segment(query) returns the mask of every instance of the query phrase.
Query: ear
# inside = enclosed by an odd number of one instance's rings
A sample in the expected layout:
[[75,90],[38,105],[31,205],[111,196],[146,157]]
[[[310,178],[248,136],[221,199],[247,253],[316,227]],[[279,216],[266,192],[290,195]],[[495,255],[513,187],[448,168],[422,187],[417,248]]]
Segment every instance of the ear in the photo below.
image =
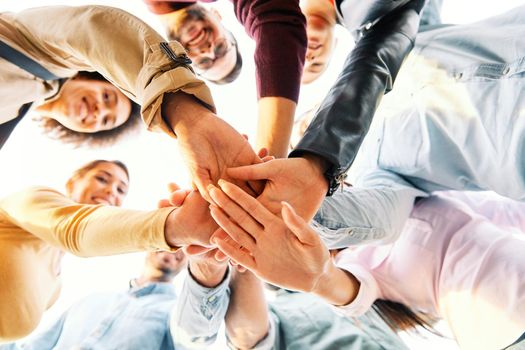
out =
[[212,8],[209,10],[212,15],[216,17],[219,21],[222,21],[222,17],[219,12],[214,8]]

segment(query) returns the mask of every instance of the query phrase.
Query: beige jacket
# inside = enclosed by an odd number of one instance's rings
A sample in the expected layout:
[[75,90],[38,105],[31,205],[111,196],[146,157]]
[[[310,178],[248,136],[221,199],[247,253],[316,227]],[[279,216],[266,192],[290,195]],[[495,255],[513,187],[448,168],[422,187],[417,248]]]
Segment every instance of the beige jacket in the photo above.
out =
[[[214,111],[214,104],[209,90],[202,80],[198,79],[189,66],[180,66],[161,49],[160,44],[165,41],[157,32],[141,20],[122,10],[110,7],[89,5],[80,7],[54,6],[35,8],[16,13],[0,13],[0,40],[40,63],[51,72],[60,77],[72,77],[79,71],[98,71],[119,88],[129,97],[142,106],[142,117],[150,130],[163,131],[174,137],[173,131],[161,118],[161,105],[164,93],[180,91],[193,95]],[[16,118],[19,108],[25,103],[47,99],[57,94],[59,86],[57,82],[49,82],[43,81],[0,57],[0,124]],[[178,42],[170,42],[169,47],[176,56],[185,54],[183,47]]]

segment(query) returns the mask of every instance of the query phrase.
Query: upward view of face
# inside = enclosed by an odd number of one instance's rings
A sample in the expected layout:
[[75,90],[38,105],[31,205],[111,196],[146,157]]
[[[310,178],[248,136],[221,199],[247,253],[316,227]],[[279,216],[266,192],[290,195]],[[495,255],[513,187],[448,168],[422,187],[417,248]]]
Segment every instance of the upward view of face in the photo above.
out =
[[196,72],[205,78],[211,80],[220,80],[231,72],[236,63],[237,57],[235,47],[234,40],[229,31],[222,25],[220,16],[215,10],[207,10],[197,4],[176,12],[174,20],[167,19],[170,39],[178,40],[185,48]]
[[307,32],[308,44],[306,54],[306,58],[303,73],[302,83],[306,84],[315,80],[320,77],[327,67],[335,46],[334,35],[334,27],[324,17],[313,15],[307,15]]
[[129,180],[125,171],[119,166],[110,162],[103,162],[98,164],[71,183],[70,194],[71,199],[79,203],[88,204],[101,204],[115,206],[120,206],[128,191],[128,184]]
[[56,120],[65,127],[74,131],[86,133],[94,133],[100,131],[113,129],[123,124],[129,118],[131,111],[131,102],[122,92],[110,83],[105,81],[82,79],[71,79],[65,82],[57,99],[40,107],[39,111],[45,113],[45,116]]
[[177,274],[186,266],[187,258],[181,248],[174,253],[161,251],[153,252],[148,253],[146,260],[147,265],[148,264],[156,270],[161,271],[165,275],[171,275],[173,276]]

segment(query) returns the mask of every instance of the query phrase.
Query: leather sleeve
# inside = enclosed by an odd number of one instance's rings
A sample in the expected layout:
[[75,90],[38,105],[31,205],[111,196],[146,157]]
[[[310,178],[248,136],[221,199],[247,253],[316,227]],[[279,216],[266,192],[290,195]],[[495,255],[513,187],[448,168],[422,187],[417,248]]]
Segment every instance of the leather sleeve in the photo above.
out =
[[383,95],[392,89],[393,83],[403,61],[412,49],[419,24],[419,16],[425,0],[414,0],[384,16],[370,28],[362,33],[361,38],[347,58],[343,70],[320,107],[297,147],[290,153],[290,157],[296,157],[306,153],[318,155],[331,164],[326,174],[329,180],[339,177],[347,171],[354,160],[358,150],[370,126],[374,114]]

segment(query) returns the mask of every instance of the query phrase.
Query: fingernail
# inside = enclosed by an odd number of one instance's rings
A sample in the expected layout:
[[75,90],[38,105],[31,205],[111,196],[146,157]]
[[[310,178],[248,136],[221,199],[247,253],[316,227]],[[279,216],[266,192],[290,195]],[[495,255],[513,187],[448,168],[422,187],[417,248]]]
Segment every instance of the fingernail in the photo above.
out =
[[222,188],[224,184],[225,186],[226,182],[226,181],[222,179],[221,178],[218,182],[218,185]]

